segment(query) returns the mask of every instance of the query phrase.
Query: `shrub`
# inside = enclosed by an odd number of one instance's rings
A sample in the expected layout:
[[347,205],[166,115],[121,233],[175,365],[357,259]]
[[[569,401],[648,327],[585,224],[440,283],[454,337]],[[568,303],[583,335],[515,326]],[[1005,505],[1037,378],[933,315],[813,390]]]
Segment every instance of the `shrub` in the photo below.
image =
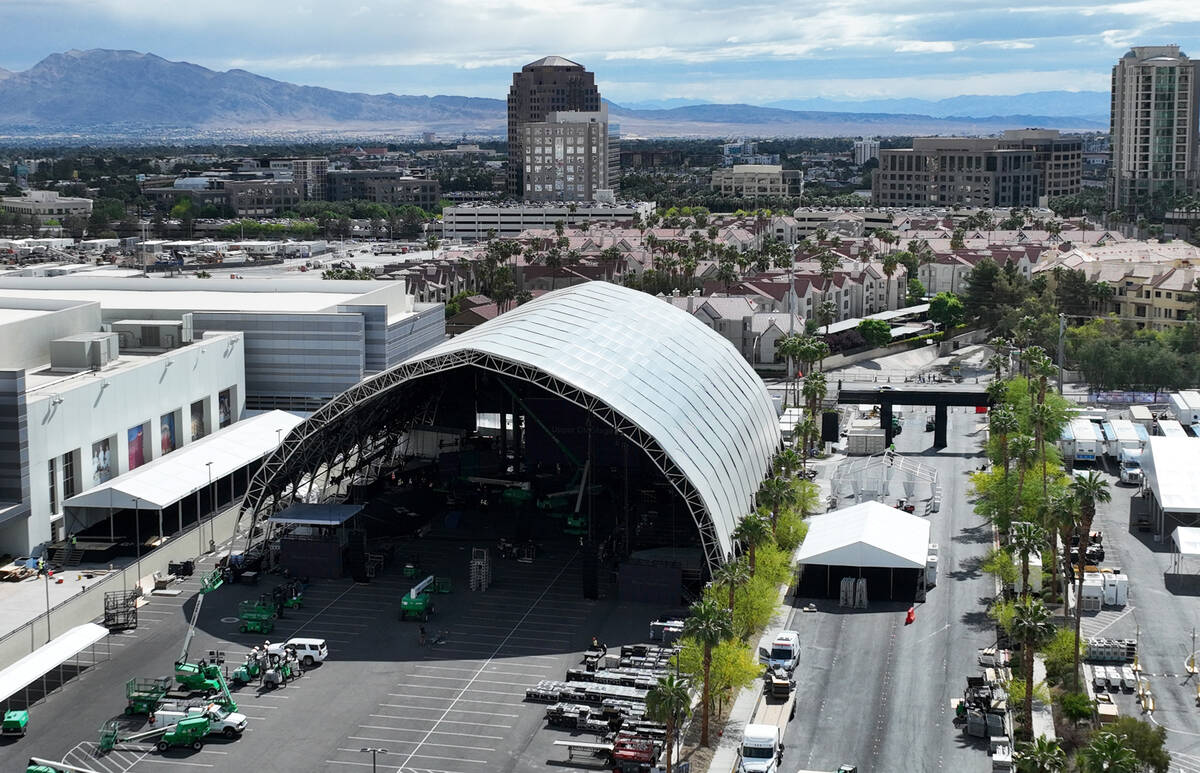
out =
[[[1063,628],[1059,630],[1054,637],[1043,649],[1047,674],[1047,681],[1053,685],[1064,685],[1072,683],[1072,671],[1074,667],[1074,634],[1072,630]],[[1081,641],[1082,652],[1080,657],[1082,661],[1086,656],[1086,644]]]
[[1063,693],[1058,700],[1062,715],[1073,722],[1090,719],[1094,711],[1092,702],[1085,693],[1072,693]]
[[[710,695],[713,702],[732,697],[733,692],[752,683],[763,671],[752,648],[741,640],[731,639],[723,642],[712,651],[712,663],[710,673]],[[682,648],[678,658],[678,669],[692,678],[693,684],[698,685],[703,682],[702,656],[703,651],[692,638],[682,640]]]

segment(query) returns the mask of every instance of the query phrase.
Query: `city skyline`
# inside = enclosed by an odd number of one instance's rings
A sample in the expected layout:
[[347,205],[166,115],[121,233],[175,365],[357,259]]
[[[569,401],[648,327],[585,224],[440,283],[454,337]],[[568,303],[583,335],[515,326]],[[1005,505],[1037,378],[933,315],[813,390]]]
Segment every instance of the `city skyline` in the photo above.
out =
[[[25,70],[50,53],[75,48],[136,49],[221,70],[239,68],[294,83],[370,93],[449,94],[503,98],[514,69],[549,53],[566,56],[596,72],[599,89],[616,103],[669,98],[758,103],[815,97],[853,100],[886,97],[937,99],[966,94],[1000,95],[1049,90],[1107,90],[1111,63],[1133,45],[1178,44],[1187,52],[1200,46],[1200,8],[1164,0],[1137,0],[1099,5],[1076,2],[1053,6],[1032,0],[1013,5],[986,2],[945,10],[916,2],[822,1],[801,11],[743,3],[690,5],[686,11],[656,3],[559,3],[552,8],[505,0],[479,7],[456,3],[427,6],[367,1],[347,11],[323,0],[308,0],[296,5],[270,0],[250,6],[221,0],[198,7],[169,9],[149,0],[10,2],[4,10],[10,27],[24,32],[10,41],[0,65],[7,70]],[[286,24],[287,35],[260,34]]]

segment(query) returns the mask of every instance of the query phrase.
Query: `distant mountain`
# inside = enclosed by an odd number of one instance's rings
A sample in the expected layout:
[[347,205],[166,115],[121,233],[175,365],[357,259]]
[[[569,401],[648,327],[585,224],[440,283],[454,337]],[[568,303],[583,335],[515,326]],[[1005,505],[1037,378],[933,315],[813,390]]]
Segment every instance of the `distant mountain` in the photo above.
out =
[[708,104],[705,100],[682,98],[670,98],[668,99],[639,101],[631,102],[624,102],[620,104],[620,107],[631,110],[652,110],[671,109],[679,107]]
[[[350,93],[277,81],[237,69],[221,72],[184,62],[172,62],[152,54],[98,49],[52,54],[25,72],[0,71],[0,128],[10,140],[69,133],[87,136],[122,136],[150,139],[155,129],[174,132],[175,136],[219,132],[229,135],[259,137],[284,132],[384,134],[415,134],[424,131],[504,135],[507,105],[503,99]],[[1033,112],[1026,103],[1018,114],[970,118],[969,102],[959,103],[953,114],[941,115],[872,112],[865,103],[837,103],[838,110],[801,110],[745,105],[693,104],[694,100],[668,99],[609,107],[625,135],[646,137],[803,136],[840,136],[870,134],[980,134],[1034,125],[1077,130],[1106,130],[1107,119]],[[962,100],[1010,99],[962,96]]]
[[916,113],[937,117],[964,116],[1005,116],[1023,114],[1056,117],[1084,117],[1107,122],[1110,105],[1110,94],[1099,91],[1045,91],[1003,96],[993,95],[964,95],[938,100],[904,99],[887,99],[848,101],[819,98],[785,100],[770,102],[767,106],[793,110],[813,110],[856,113]]

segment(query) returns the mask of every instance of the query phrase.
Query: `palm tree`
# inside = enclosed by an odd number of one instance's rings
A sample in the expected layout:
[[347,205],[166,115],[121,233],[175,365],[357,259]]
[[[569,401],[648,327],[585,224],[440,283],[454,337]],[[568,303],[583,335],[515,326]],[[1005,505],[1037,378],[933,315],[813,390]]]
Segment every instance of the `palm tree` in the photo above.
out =
[[[989,420],[989,432],[1000,441],[1000,459],[1004,484],[1004,495],[1007,499],[1008,491],[1008,477],[1010,460],[1009,435],[1017,431],[1019,427],[1018,420],[1009,406],[1001,406],[992,411]],[[1006,519],[1009,514],[1006,501],[1003,508],[1002,513]]]
[[1081,773],[1136,773],[1140,767],[1137,757],[1127,745],[1124,736],[1105,731],[1094,734],[1088,745],[1080,749],[1076,755],[1076,761]]
[[827,382],[824,372],[810,372],[803,382],[802,393],[805,398],[809,417],[816,421],[819,404],[827,396]]
[[686,678],[669,673],[659,679],[646,695],[646,713],[649,718],[666,726],[665,763],[667,773],[672,773],[673,753],[675,745],[674,740],[678,726],[689,715],[691,708],[690,686]]
[[801,457],[794,448],[786,448],[777,454],[776,461],[786,480],[792,479],[794,470],[803,464]]
[[1030,742],[1022,742],[1017,745],[1015,758],[1017,773],[1060,773],[1066,770],[1067,762],[1066,753],[1057,741],[1049,740],[1043,735]]
[[800,438],[801,450],[800,457],[802,470],[806,475],[809,443],[811,439],[816,437],[818,433],[816,421],[810,416],[806,416],[802,421],[797,424],[794,433]]
[[1072,493],[1079,506],[1079,539],[1075,618],[1075,640],[1074,667],[1077,673],[1079,667],[1082,606],[1080,602],[1084,578],[1083,563],[1086,549],[1090,536],[1091,527],[1095,517],[1097,503],[1106,503],[1112,500],[1108,482],[1095,470],[1091,470],[1085,475],[1076,475],[1071,486]]
[[783,508],[789,505],[794,498],[794,492],[790,483],[779,477],[771,477],[764,481],[761,486],[758,494],[760,502],[769,509],[772,534],[776,531],[779,513]]
[[1024,718],[1024,726],[1027,732],[1032,732],[1032,713],[1034,668],[1034,650],[1052,638],[1057,628],[1053,622],[1051,612],[1040,599],[1025,597],[1016,602],[1012,622],[1012,634],[1023,643],[1022,663],[1025,683],[1025,693],[1023,710]]
[[1030,421],[1035,433],[1035,443],[1038,456],[1041,462],[1042,500],[1046,502],[1048,495],[1048,464],[1046,438],[1048,430],[1056,424],[1056,417],[1054,408],[1044,402],[1040,402],[1034,405],[1030,413]]
[[728,603],[728,609],[732,613],[734,609],[736,590],[747,583],[752,579],[752,574],[747,560],[740,557],[727,562],[713,575],[713,582],[719,586],[726,586],[729,592]]
[[1046,531],[1038,524],[1026,521],[1013,522],[1009,530],[1009,545],[1019,553],[1021,560],[1022,595],[1027,598],[1030,594],[1029,590],[1030,554],[1039,553],[1045,544]]
[[[885,296],[885,302],[890,309],[892,285],[893,287],[892,279],[894,274],[899,266],[899,261],[896,255],[890,252],[882,258],[882,268],[884,273],[887,278],[887,286]],[[901,305],[898,301],[896,305]]]
[[773,539],[771,526],[767,518],[758,512],[754,512],[745,515],[731,534],[732,539],[745,545],[748,552],[750,573],[754,574],[756,570],[756,550],[758,546],[766,544]]
[[794,362],[801,359],[804,352],[804,346],[803,337],[794,333],[784,335],[776,341],[776,354],[784,357],[786,361],[785,398],[783,402],[787,403],[794,380],[795,369]]
[[1023,508],[1023,495],[1026,472],[1037,460],[1037,447],[1034,438],[1027,435],[1017,435],[1011,439],[1009,444],[1011,458],[1016,463],[1018,474],[1018,484],[1015,503],[1018,516]]
[[732,614],[712,600],[705,597],[691,606],[690,615],[684,623],[683,636],[693,638],[702,649],[702,660],[703,680],[701,704],[702,716],[700,746],[709,747],[710,693],[710,676],[712,661],[712,650],[733,635]]

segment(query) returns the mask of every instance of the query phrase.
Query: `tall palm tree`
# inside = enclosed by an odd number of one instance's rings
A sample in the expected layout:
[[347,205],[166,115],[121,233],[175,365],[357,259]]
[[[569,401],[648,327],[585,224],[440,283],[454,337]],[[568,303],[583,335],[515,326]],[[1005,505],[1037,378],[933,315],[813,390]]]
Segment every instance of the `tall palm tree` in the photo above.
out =
[[662,723],[666,729],[665,759],[666,773],[672,773],[673,767],[674,736],[679,725],[691,711],[690,684],[685,678],[669,673],[659,679],[646,695],[646,714],[651,720]]
[[1106,503],[1112,500],[1108,482],[1095,470],[1091,470],[1085,475],[1076,475],[1071,486],[1072,493],[1079,506],[1079,546],[1078,557],[1075,618],[1075,639],[1074,668],[1078,673],[1079,667],[1082,609],[1081,599],[1084,576],[1083,567],[1084,557],[1096,511],[1096,503]]
[[739,558],[727,562],[713,575],[713,582],[719,586],[724,586],[728,588],[728,608],[730,612],[734,611],[736,590],[750,581],[752,577],[748,561],[740,556]]
[[1021,559],[1022,596],[1027,598],[1030,594],[1029,588],[1030,554],[1040,553],[1045,544],[1046,531],[1038,524],[1027,521],[1013,522],[1009,530],[1009,545],[1017,552]]
[[[992,436],[998,439],[1000,447],[1000,458],[1004,487],[1004,498],[1008,498],[1008,480],[1010,461],[1009,436],[1017,431],[1019,427],[1017,418],[1009,406],[1004,405],[997,408],[992,411],[989,418],[989,430]],[[1010,515],[1008,507],[1010,503],[1006,501],[1002,505],[1001,513],[1004,517],[1005,523]]]
[[702,649],[702,662],[703,680],[701,704],[702,716],[700,746],[709,747],[710,701],[710,677],[712,661],[712,652],[720,643],[733,635],[732,614],[711,599],[704,598],[692,605],[690,615],[684,623],[683,636],[693,638]]
[[1020,516],[1023,505],[1023,497],[1026,472],[1037,460],[1037,449],[1035,439],[1027,435],[1020,434],[1013,437],[1009,442],[1010,456],[1015,463],[1018,473],[1018,484],[1015,501],[1016,515]]
[[801,457],[794,448],[785,448],[776,455],[776,462],[785,479],[791,481],[795,469],[802,465],[803,461]]
[[1023,645],[1022,663],[1025,683],[1025,692],[1023,708],[1024,726],[1027,732],[1032,732],[1032,713],[1035,648],[1052,638],[1057,629],[1052,619],[1052,613],[1039,598],[1025,597],[1016,602],[1012,622],[1012,633]]
[[760,502],[769,509],[772,534],[776,531],[780,511],[789,505],[794,498],[794,492],[790,483],[779,477],[771,477],[763,482],[758,493]]
[[801,452],[799,455],[801,460],[801,469],[806,476],[807,470],[808,448],[812,439],[818,436],[819,431],[815,419],[810,416],[806,416],[802,421],[797,424],[793,434],[800,438]]
[[1048,497],[1048,461],[1046,439],[1047,433],[1057,422],[1057,418],[1054,408],[1043,401],[1036,404],[1030,412],[1030,422],[1034,430],[1037,453],[1041,463],[1042,500],[1046,501]]
[[1088,745],[1079,750],[1076,755],[1076,762],[1081,773],[1135,773],[1141,768],[1135,753],[1126,745],[1125,736],[1106,731],[1094,734]]
[[809,416],[815,421],[820,403],[827,396],[827,381],[824,373],[816,372],[808,375],[804,380],[802,393],[805,398]]
[[745,515],[731,534],[732,539],[745,545],[748,553],[751,576],[756,572],[756,550],[758,546],[766,544],[773,538],[770,522],[766,517],[756,511]]
[[1067,769],[1067,758],[1065,750],[1056,741],[1050,740],[1042,735],[1030,742],[1022,742],[1017,745],[1014,757],[1018,773],[1061,773]]
[[795,370],[794,363],[801,360],[806,348],[804,337],[794,333],[790,333],[780,337],[776,343],[776,353],[785,358],[787,372],[785,383],[785,403],[787,403],[795,381]]

